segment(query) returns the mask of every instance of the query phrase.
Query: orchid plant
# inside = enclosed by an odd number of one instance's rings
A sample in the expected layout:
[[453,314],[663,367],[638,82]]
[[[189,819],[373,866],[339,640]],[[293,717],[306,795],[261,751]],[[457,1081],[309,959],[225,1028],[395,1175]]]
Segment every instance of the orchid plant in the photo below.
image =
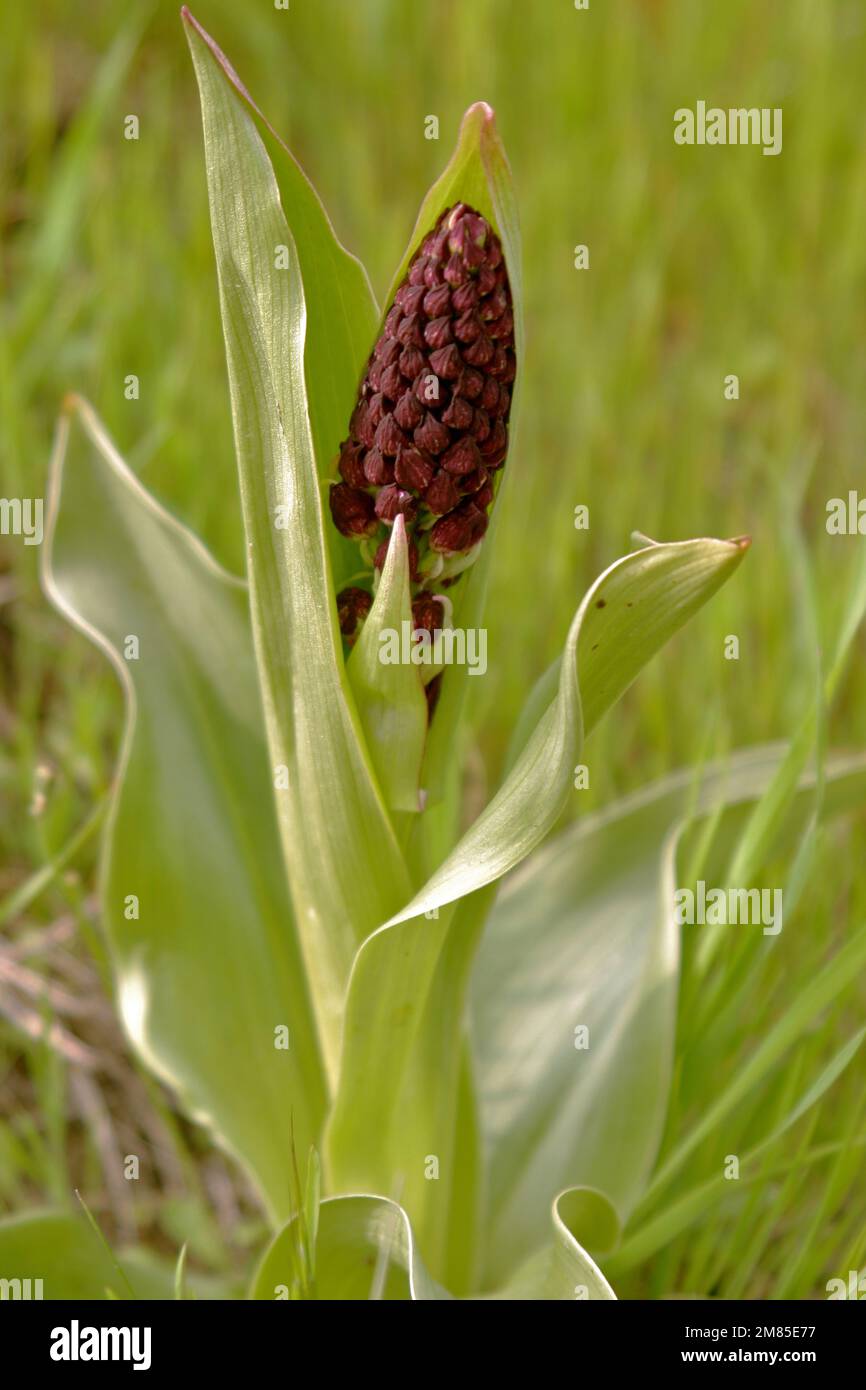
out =
[[[803,765],[773,748],[675,778],[549,838],[574,797],[586,738],[648,662],[739,568],[749,541],[699,538],[662,545],[643,537],[595,581],[577,608],[559,660],[528,693],[501,782],[476,820],[465,824],[462,777],[471,737],[472,664],[447,661],[448,636],[483,633],[489,564],[503,507],[521,505],[507,454],[516,421],[524,344],[518,218],[508,164],[488,105],[469,107],[449,164],[425,198],[381,315],[362,264],[339,243],[317,194],[215,43],[186,9],[183,17],[201,97],[205,156],[248,560],[245,580],[229,573],[137,482],[85,401],[66,401],[53,466],[44,586],[59,611],[103,649],[124,686],[128,716],[104,847],[101,893],[121,1017],[140,1058],[249,1173],[274,1231],[251,1286],[251,1297],[610,1299],[620,1233],[651,1187],[670,1092],[680,949],[672,908],[676,844],[684,822],[725,804],[795,791]],[[411,633],[409,652],[382,659],[392,633]]]

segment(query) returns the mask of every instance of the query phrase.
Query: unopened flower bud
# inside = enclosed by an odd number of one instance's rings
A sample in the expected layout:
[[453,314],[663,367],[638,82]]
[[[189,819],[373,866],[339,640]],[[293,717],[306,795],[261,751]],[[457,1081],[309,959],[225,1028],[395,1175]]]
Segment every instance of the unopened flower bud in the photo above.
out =
[[423,630],[432,633],[437,630],[442,630],[444,622],[444,606],[441,601],[431,594],[423,591],[412,604],[413,631]]
[[395,481],[401,487],[419,494],[424,492],[432,480],[434,469],[432,457],[415,447],[410,446],[399,451],[395,466]]
[[370,610],[372,603],[371,595],[366,591],[358,587],[351,586],[342,590],[337,597],[337,607],[340,630],[351,646],[359,634],[359,629]]
[[424,503],[434,515],[444,515],[458,505],[460,498],[460,490],[457,480],[446,473],[438,472],[424,493]]
[[413,520],[418,508],[418,501],[412,493],[399,487],[395,484],[390,484],[380,491],[375,501],[375,513],[385,523],[392,524],[398,515],[402,515],[408,523]]
[[374,535],[378,525],[373,498],[367,493],[352,487],[345,483],[332,485],[330,492],[330,505],[332,517],[337,528],[344,536],[360,538]]
[[485,534],[488,523],[487,514],[476,507],[470,498],[446,515],[440,518],[433,527],[430,534],[430,547],[436,552],[445,555],[462,554],[472,549]]

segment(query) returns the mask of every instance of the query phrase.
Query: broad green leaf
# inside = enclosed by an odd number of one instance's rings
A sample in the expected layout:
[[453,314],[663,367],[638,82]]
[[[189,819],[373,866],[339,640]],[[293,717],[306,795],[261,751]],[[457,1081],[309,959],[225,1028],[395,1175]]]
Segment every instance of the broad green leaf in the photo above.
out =
[[83,1216],[55,1211],[35,1211],[0,1221],[0,1280],[31,1281],[29,1296],[25,1281],[19,1288],[13,1281],[7,1288],[1,1285],[0,1299],[29,1297],[50,1300],[104,1300],[109,1287],[118,1298],[130,1297],[114,1261]]
[[249,560],[250,603],[271,760],[277,778],[279,823],[300,936],[328,1073],[333,1082],[337,1070],[345,988],[355,948],[410,895],[408,874],[369,761],[343,666],[311,425],[304,360],[307,308],[298,252],[269,157],[253,117],[221,59],[187,14],[187,32],[200,89],[210,204]]
[[[375,934],[359,957],[351,985],[341,1086],[329,1131],[331,1172],[342,1190],[372,1190],[376,1174],[384,1178],[411,1216],[431,1272],[457,1294],[469,1290],[477,1272],[478,1222],[476,1179],[478,1161],[474,1103],[468,1095],[464,1034],[469,967],[493,894],[486,889],[433,917]],[[351,1094],[362,1094],[365,1059],[376,1068],[377,1085],[364,1088],[364,1106],[352,1105]],[[428,1158],[436,1162],[435,1180],[427,1177]]]
[[[168,1301],[174,1298],[174,1266],[140,1246],[121,1251],[115,1258],[83,1215],[57,1210],[41,1210],[28,1212],[0,1221],[0,1280],[31,1280],[29,1297],[47,1300],[104,1301],[108,1299],[148,1301]],[[200,1300],[224,1299],[236,1296],[234,1288],[223,1279],[196,1275],[188,1279],[188,1295]],[[0,1301],[25,1296],[26,1282],[19,1289],[11,1282],[7,1292],[0,1292]]]
[[[748,751],[696,774],[679,774],[563,832],[507,879],[487,924],[473,974],[471,1027],[487,1160],[488,1211],[486,1221],[488,1279],[522,1259],[544,1239],[546,1202],[558,1188],[578,1182],[604,1191],[624,1221],[646,1188],[658,1148],[668,1101],[676,1015],[680,943],[673,912],[677,842],[685,823],[720,806],[747,802],[761,796],[776,774],[784,753],[778,747]],[[835,805],[864,792],[866,761],[837,758],[829,763],[827,776],[838,784]]]
[[[376,337],[380,314],[364,266],[340,244],[317,192],[287,146],[258,107],[226,56],[185,7],[182,15],[201,46],[206,45],[238,102],[249,112],[269,156],[279,188],[280,202],[293,235],[304,289],[306,324],[303,349],[311,434],[318,472],[321,480],[336,476],[336,455],[347,428],[362,370]],[[357,546],[329,525],[326,530],[334,571],[335,586],[338,591],[358,567]]]
[[[406,1211],[397,1202],[377,1196],[351,1195],[327,1199],[321,1204],[315,1258],[316,1284],[307,1296],[315,1300],[361,1301],[382,1299],[397,1301],[451,1300],[452,1294],[430,1277]],[[552,1210],[553,1237],[544,1250],[516,1276],[513,1282],[488,1296],[500,1300],[590,1300],[616,1297],[604,1277],[575,1237],[568,1207],[573,1203],[571,1194],[564,1194]],[[250,1298],[263,1301],[287,1299],[292,1286],[296,1238],[291,1221],[272,1241],[253,1280]]]
[[[334,1179],[345,1189],[399,1191],[436,1278],[448,1267],[450,1183],[457,1180],[460,1165],[453,1153],[455,1100],[463,1039],[463,1008],[471,963],[490,897],[484,890],[531,852],[555,822],[567,799],[582,745],[583,717],[592,727],[669,636],[685,622],[737,567],[744,550],[738,543],[703,540],[647,548],[617,562],[588,590],[569,631],[556,694],[502,788],[450,856],[411,903],[363,944],[355,961],[349,989],[340,1087],[327,1134]],[[447,1179],[444,1187],[423,1181],[423,1156],[439,1154]],[[362,1108],[354,1101],[371,1075],[377,1078],[375,1092]],[[545,1203],[554,1196],[555,1186],[544,1193]]]
[[[377,1196],[352,1195],[325,1199],[320,1205],[315,1253],[315,1285],[307,1296],[319,1301],[447,1299],[451,1296],[431,1279],[418,1252],[408,1216],[396,1202]],[[291,1220],[273,1239],[254,1278],[249,1297],[255,1300],[285,1300],[294,1280],[296,1236]]]
[[[43,582],[52,603],[109,658],[125,689],[127,721],[102,863],[101,892],[121,1016],[143,1060],[178,1093],[191,1114],[209,1126],[252,1174],[276,1220],[289,1213],[292,1128],[302,1151],[317,1137],[323,1114],[323,1072],[280,856],[244,585],[219,568],[197,541],[150,497],[126,468],[88,406],[73,399],[60,423],[49,499]],[[275,1028],[289,1028],[289,1050],[275,1048]]]
[[419,667],[402,661],[382,662],[382,637],[393,633],[398,644],[404,632],[413,630],[407,541],[403,517],[399,516],[395,522],[373,605],[348,662],[348,673],[373,765],[388,806],[397,811],[414,812],[419,811],[419,781],[428,721],[427,704]]

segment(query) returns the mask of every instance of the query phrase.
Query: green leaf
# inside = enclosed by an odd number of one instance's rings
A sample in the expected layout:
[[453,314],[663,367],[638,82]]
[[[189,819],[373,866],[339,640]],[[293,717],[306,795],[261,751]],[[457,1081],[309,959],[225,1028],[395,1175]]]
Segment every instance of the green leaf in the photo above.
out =
[[[410,1220],[402,1206],[384,1197],[352,1195],[327,1199],[321,1204],[316,1252],[316,1295],[317,1300],[354,1301],[374,1300],[407,1301],[448,1300],[453,1296],[430,1277],[417,1244]],[[553,1207],[553,1240],[516,1278],[490,1296],[502,1300],[548,1300],[605,1299],[616,1297],[602,1274],[574,1236],[571,1217],[581,1214],[580,1197],[576,1205],[572,1194],[564,1194]],[[287,1299],[292,1286],[296,1237],[289,1222],[273,1239],[253,1280],[250,1296],[253,1300]]]
[[[276,1220],[291,1211],[289,1174],[292,1128],[305,1146],[317,1138],[323,1115],[323,1072],[282,868],[244,586],[218,567],[196,539],[150,498],[123,463],[88,406],[73,398],[60,424],[50,486],[42,583],[55,606],[107,655],[127,697],[127,720],[102,862],[101,892],[120,1009],[128,1034],[145,1062],[177,1092],[193,1117],[208,1125],[254,1176]],[[289,1027],[290,1050],[275,1049],[274,1028]]]
[[[327,1070],[332,1082],[336,1075],[346,982],[357,945],[409,896],[409,877],[366,751],[343,665],[311,424],[314,367],[305,375],[307,306],[298,250],[281,198],[274,171],[253,117],[222,57],[185,10],[188,37],[200,90],[210,203],[248,551],[251,612],[272,766],[286,771],[277,803],[286,863]],[[299,239],[329,238],[328,226],[312,227],[300,220]]]
[[348,673],[371,758],[388,806],[397,811],[412,812],[419,811],[419,781],[428,721],[427,704],[419,667],[406,662],[382,663],[382,634],[394,633],[401,642],[404,623],[413,630],[408,551],[404,521],[400,515],[394,523],[386,559],[373,604],[348,663]]
[[554,1241],[528,1259],[502,1290],[487,1296],[499,1300],[603,1301],[616,1299],[616,1295],[598,1266],[579,1242],[574,1232],[583,1226],[606,1247],[614,1244],[618,1234],[618,1224],[604,1198],[588,1189],[571,1189],[559,1195],[552,1207]]
[[[409,1219],[397,1203],[377,1196],[345,1196],[325,1199],[319,1209],[315,1261],[316,1274],[315,1299],[325,1301],[447,1299],[451,1296],[431,1280],[417,1250]],[[253,1300],[284,1300],[292,1288],[296,1237],[291,1220],[273,1239],[253,1279],[250,1296]]]
[[411,902],[392,921],[405,921],[455,900],[494,881],[516,865],[544,838],[565,806],[585,736],[631,684],[643,667],[736,570],[749,543],[740,541],[696,540],[649,546],[614,563],[590,588],[577,612],[567,638],[556,693],[499,791],[450,855]]
[[[112,1258],[83,1216],[53,1211],[38,1211],[18,1215],[0,1222],[0,1279],[30,1281],[30,1297],[48,1300],[104,1300],[109,1287],[119,1299],[129,1296],[118,1277],[118,1271]],[[22,1297],[26,1286],[18,1294],[13,1291],[1,1297]]]
[[[781,748],[746,751],[698,773],[678,774],[564,831],[508,878],[487,923],[473,975],[471,1029],[486,1151],[488,1280],[524,1257],[544,1239],[546,1204],[551,1193],[568,1184],[584,1184],[604,1191],[624,1222],[646,1189],[661,1137],[670,1086],[679,975],[680,931],[674,920],[675,860],[681,830],[693,818],[762,796],[784,759]],[[866,760],[837,758],[828,765],[827,777],[838,785],[831,806],[863,794]]]
[[[409,1212],[433,1275],[458,1293],[469,1291],[476,1270],[478,1213],[462,1188],[476,1173],[474,1107],[466,1108],[463,1035],[469,967],[493,895],[486,890],[433,917],[376,933],[360,952],[351,981],[340,1088],[326,1139],[334,1183],[342,1190],[375,1190],[377,1178],[388,1186]],[[427,1155],[438,1160],[438,1179],[429,1181],[425,1174]],[[461,1100],[464,1110],[462,1127],[458,1122]],[[364,1084],[369,1076],[376,1076],[375,1085]]]
[[[685,622],[738,566],[744,548],[737,542],[701,540],[647,548],[616,562],[589,590],[570,626],[556,694],[502,788],[450,856],[411,903],[362,945],[350,980],[340,1087],[329,1124],[327,1143],[335,1181],[346,1190],[383,1190],[398,1193],[412,1219],[435,1277],[442,1278],[454,1259],[471,1269],[466,1252],[454,1249],[452,1207],[460,1171],[454,1119],[463,1045],[463,1009],[472,959],[490,901],[488,886],[523,859],[541,840],[564,808],[582,745],[582,708],[591,727],[668,637]],[[423,1181],[423,1154],[438,1154],[446,1179],[440,1184]],[[464,1241],[473,1239],[474,1222],[460,1232]],[[541,1200],[549,1202],[557,1187],[546,1189]],[[367,1078],[377,1080],[371,1094]]]
[[[48,1300],[97,1301],[115,1300],[168,1301],[175,1299],[176,1266],[142,1247],[125,1248],[116,1259],[82,1215],[60,1210],[39,1210],[0,1220],[0,1279],[31,1280],[30,1297]],[[188,1280],[184,1298],[224,1300],[238,1295],[223,1278],[195,1275]],[[6,1297],[16,1297],[14,1284]]]
[[[319,476],[323,480],[336,474],[335,457],[346,432],[360,376],[378,330],[379,310],[366,272],[361,262],[343,247],[313,186],[287,146],[257,106],[222,50],[185,7],[182,14],[197,45],[194,55],[206,45],[238,104],[248,111],[270,159],[279,189],[281,207],[292,230],[304,291],[305,327],[303,350],[311,433]],[[358,567],[357,546],[329,525],[326,529],[337,591]]]

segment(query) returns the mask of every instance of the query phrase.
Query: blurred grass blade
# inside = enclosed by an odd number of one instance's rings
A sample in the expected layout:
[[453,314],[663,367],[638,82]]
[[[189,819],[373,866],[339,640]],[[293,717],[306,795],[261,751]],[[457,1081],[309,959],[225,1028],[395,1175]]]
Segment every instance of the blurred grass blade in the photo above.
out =
[[187,1246],[185,1242],[179,1253],[175,1269],[174,1280],[174,1301],[188,1301],[190,1297],[187,1284],[186,1262],[187,1258]]
[[[550,828],[565,805],[582,744],[582,707],[594,724],[663,643],[700,607],[736,568],[744,551],[738,543],[701,540],[645,549],[616,563],[588,590],[568,633],[557,693],[501,790],[443,865],[410,904],[363,945],[354,964],[349,991],[340,1086],[328,1128],[328,1150],[335,1179],[345,1188],[393,1191],[398,1180],[407,1185],[400,1195],[417,1229],[433,1273],[439,1279],[457,1253],[448,1251],[453,1155],[454,1118],[463,1036],[463,1005],[474,951],[490,901],[487,887],[526,857]],[[447,1168],[446,1184],[425,1182],[420,1155],[430,1152]],[[355,1101],[370,1075],[377,1078],[376,1090],[364,1108]],[[442,909],[461,898],[455,911]],[[542,1193],[548,1203],[556,1189]]]
[[[759,864],[768,856],[773,840],[796,788],[800,776],[817,741],[820,746],[826,715],[845,669],[853,641],[866,613],[866,552],[862,552],[857,560],[827,674],[823,681],[820,661],[815,675],[820,682],[817,696],[792,741],[786,758],[773,782],[756,806],[743,832],[728,872],[728,881],[734,884],[750,884]],[[713,954],[713,937],[708,936],[701,960],[702,969],[707,970]]]
[[[189,41],[200,89],[210,203],[248,551],[251,611],[272,765],[285,771],[277,802],[286,862],[327,1070],[333,1082],[337,1069],[345,987],[355,949],[408,895],[408,875],[368,758],[343,666],[311,428],[309,399],[315,396],[314,368],[305,376],[306,304],[298,253],[268,155],[248,108],[218,51],[184,10]],[[330,230],[300,225],[299,237],[330,236]]]
[[311,1147],[308,1157],[308,1164],[305,1182],[303,1208],[305,1245],[308,1260],[307,1273],[308,1281],[312,1284],[315,1278],[315,1254],[318,1236],[318,1228],[321,1199],[321,1165],[319,1155],[315,1147]]
[[[658,1214],[652,1216],[635,1230],[611,1258],[611,1266],[622,1272],[649,1258],[721,1201],[731,1190],[730,1182],[722,1173],[667,1203]],[[756,1166],[758,1159],[800,1119],[814,1107],[853,1060],[866,1037],[866,1029],[862,1029],[835,1054],[780,1124],[745,1155],[741,1158],[739,1183],[752,1183],[766,1179],[766,1169]]]
[[59,851],[54,854],[47,863],[42,866],[0,902],[0,927],[23,913],[76,857],[80,849],[87,844],[94,833],[101,826],[106,810],[105,801],[100,801],[93,809],[82,824]]
[[866,548],[859,546],[854,565],[854,571],[836,641],[828,666],[825,694],[827,704],[832,703],[845,670],[853,642],[866,614]]
[[66,268],[78,225],[85,212],[94,186],[90,174],[103,124],[120,92],[153,5],[149,3],[136,7],[103,57],[89,91],[64,137],[38,227],[29,248],[30,272],[27,292],[19,305],[13,331],[13,340],[19,352],[30,336],[40,328],[43,315],[51,304],[59,278]]
[[[124,1290],[131,1300],[137,1297],[125,1271],[115,1255],[109,1243],[85,1200],[76,1188],[75,1196],[95,1237],[113,1266],[119,1290]],[[120,1293],[116,1296],[124,1297],[124,1293]]]
[[[277,1219],[291,1210],[288,1171],[292,1120],[304,1146],[316,1139],[323,1115],[323,1077],[277,837],[244,585],[217,566],[197,540],[156,504],[122,462],[88,406],[73,400],[59,427],[49,500],[43,582],[54,605],[106,654],[122,682],[127,702],[127,722],[102,865],[102,897],[121,1015],[140,1056],[249,1169]],[[275,1029],[289,1027],[290,1050],[275,1049]]]
[[405,623],[409,632],[413,628],[407,540],[402,516],[396,517],[385,562],[374,601],[346,667],[372,762],[387,805],[395,811],[415,812],[419,810],[419,779],[428,723],[427,706],[419,667],[406,662],[382,663],[382,633],[396,633],[401,642]]
[[649,1201],[675,1177],[687,1159],[720,1122],[734,1109],[778,1062],[796,1039],[839,995],[866,967],[866,926],[861,926],[817,975],[805,984],[796,998],[727,1086],[705,1110],[700,1120],[677,1145],[664,1161],[655,1175],[644,1200]]

